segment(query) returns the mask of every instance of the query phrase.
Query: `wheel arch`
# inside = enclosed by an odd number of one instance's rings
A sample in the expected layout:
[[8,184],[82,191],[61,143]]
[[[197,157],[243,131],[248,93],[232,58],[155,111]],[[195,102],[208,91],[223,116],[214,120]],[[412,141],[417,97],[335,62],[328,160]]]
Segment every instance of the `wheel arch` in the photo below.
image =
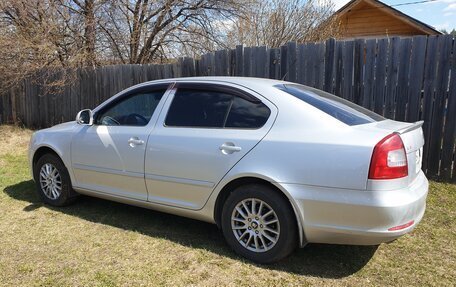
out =
[[237,188],[244,185],[253,184],[262,184],[270,187],[280,194],[286,199],[293,211],[296,219],[299,237],[299,243],[301,247],[307,243],[303,229],[303,223],[300,214],[299,209],[295,205],[289,194],[277,183],[259,177],[253,176],[244,176],[233,179],[224,185],[221,189],[217,196],[214,207],[214,219],[217,226],[221,229],[221,216],[224,202],[225,202],[231,192],[232,192]]
[[[52,147],[48,145],[41,145],[34,151],[29,160],[31,176],[35,181],[34,174],[34,169],[36,164],[40,158],[46,154],[52,154],[58,157],[62,162],[68,170],[68,166],[67,166],[63,157],[58,151]],[[73,181],[72,175],[69,171],[71,180]]]
[[52,148],[48,146],[41,146],[34,152],[32,160],[32,166],[34,167],[38,160],[44,155],[49,153],[58,156],[63,163],[63,159],[62,158],[57,151]]

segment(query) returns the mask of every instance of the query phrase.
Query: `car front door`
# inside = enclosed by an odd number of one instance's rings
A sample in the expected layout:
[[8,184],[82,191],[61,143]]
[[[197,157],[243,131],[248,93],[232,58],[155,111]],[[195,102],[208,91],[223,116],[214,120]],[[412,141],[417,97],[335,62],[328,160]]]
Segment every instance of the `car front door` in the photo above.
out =
[[198,209],[202,208],[216,185],[231,168],[259,142],[267,133],[272,125],[277,112],[274,105],[258,95],[254,96],[239,87],[199,83],[179,83],[171,92],[164,107],[164,111],[161,115],[154,130],[150,136],[146,152],[145,171],[146,184],[149,194],[148,200],[152,202],[191,209]]
[[76,188],[99,192],[116,196],[147,201],[147,191],[144,179],[144,159],[146,146],[149,135],[158,117],[158,112],[163,104],[162,99],[169,85],[154,85],[156,86],[143,87],[127,92],[104,105],[95,113],[93,126],[81,126],[79,131],[72,140],[71,151],[72,168],[76,180],[74,184]]

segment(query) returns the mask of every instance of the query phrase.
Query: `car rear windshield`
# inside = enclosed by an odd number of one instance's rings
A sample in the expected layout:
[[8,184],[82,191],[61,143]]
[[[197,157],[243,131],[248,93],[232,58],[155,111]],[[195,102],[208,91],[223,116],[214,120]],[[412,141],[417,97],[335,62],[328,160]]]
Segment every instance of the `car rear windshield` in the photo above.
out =
[[275,87],[299,99],[346,124],[352,126],[381,121],[386,119],[385,118],[373,112],[346,100],[323,91],[309,87],[296,84],[283,84],[277,85]]

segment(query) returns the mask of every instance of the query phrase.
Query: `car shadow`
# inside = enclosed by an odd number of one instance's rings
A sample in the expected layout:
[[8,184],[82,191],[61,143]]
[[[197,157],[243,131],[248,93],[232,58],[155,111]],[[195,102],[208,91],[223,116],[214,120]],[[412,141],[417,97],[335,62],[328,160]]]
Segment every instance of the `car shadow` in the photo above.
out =
[[[7,187],[3,191],[12,198],[30,203],[22,211],[27,212],[32,212],[40,208],[46,208],[91,221],[141,233],[148,236],[167,239],[182,245],[205,249],[217,254],[238,260],[246,261],[237,255],[227,246],[221,233],[215,225],[190,219],[114,202],[91,197],[83,196],[73,205],[60,208],[53,207],[43,204],[35,191],[35,183],[30,179]],[[304,248],[298,249],[288,258],[272,265],[259,265],[251,263],[261,268],[284,271],[296,274],[336,279],[345,277],[353,274],[365,266],[376,252],[378,246],[359,246],[316,244],[309,244]]]

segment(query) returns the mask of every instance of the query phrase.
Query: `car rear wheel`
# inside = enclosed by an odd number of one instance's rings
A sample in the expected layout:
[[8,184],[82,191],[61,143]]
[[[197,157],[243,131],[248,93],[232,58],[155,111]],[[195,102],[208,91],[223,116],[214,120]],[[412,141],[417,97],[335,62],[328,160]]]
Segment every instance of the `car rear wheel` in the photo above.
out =
[[287,199],[285,198],[274,189],[265,185],[254,184],[239,187],[230,194],[223,207],[221,223],[223,232],[227,242],[238,254],[255,262],[264,264],[276,262],[288,256],[297,247],[297,229],[295,215]]
[[34,177],[38,193],[44,202],[53,206],[64,206],[73,203],[78,196],[78,194],[71,188],[71,181],[67,170],[60,158],[53,154],[44,154],[37,162],[34,167]]

